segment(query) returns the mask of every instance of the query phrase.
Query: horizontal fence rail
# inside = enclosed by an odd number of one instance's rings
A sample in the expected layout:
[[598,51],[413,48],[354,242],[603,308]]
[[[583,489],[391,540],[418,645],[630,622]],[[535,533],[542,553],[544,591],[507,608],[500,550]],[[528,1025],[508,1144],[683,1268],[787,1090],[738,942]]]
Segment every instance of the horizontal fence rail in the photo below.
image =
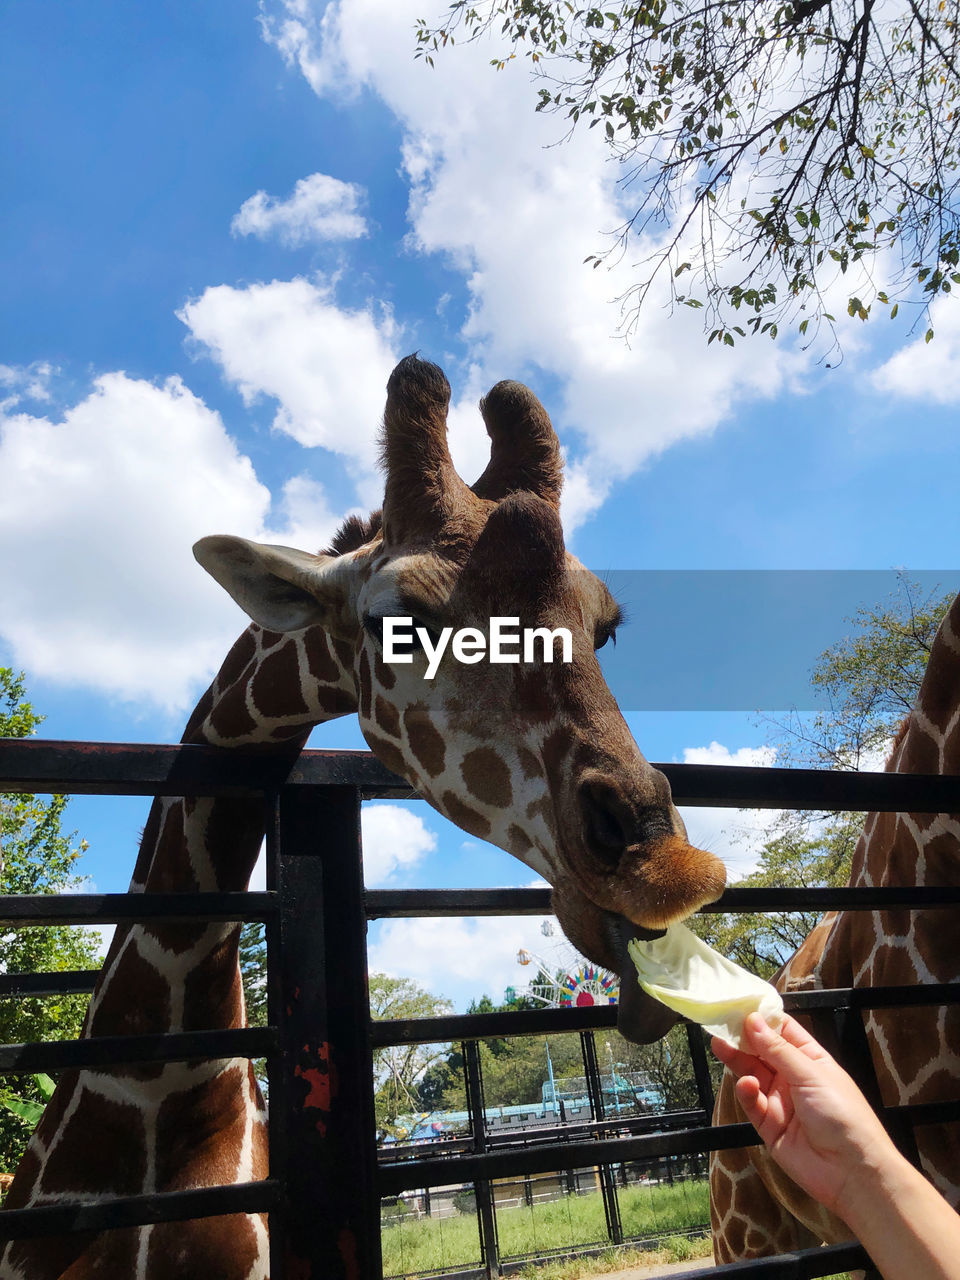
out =
[[[231,796],[264,794],[282,787],[321,787],[345,785],[358,788],[364,798],[411,798],[417,795],[406,781],[389,771],[368,751],[307,750],[294,757],[273,752],[231,750],[198,745],[160,746],[1,739],[0,744],[0,777],[5,791],[162,796],[178,795]],[[942,812],[960,811],[960,776],[662,763],[653,765],[667,776],[677,805],[746,808],[785,808],[842,811],[887,811]]]
[[[532,1143],[516,1149],[499,1150],[476,1154],[460,1153],[453,1157],[420,1157],[391,1160],[381,1165],[380,1183],[383,1196],[396,1195],[405,1190],[444,1183],[450,1176],[454,1159],[457,1178],[467,1181],[543,1173],[602,1164],[615,1164],[664,1156],[687,1155],[759,1145],[758,1135],[749,1123],[740,1123],[653,1134],[538,1145]],[[890,1121],[901,1117],[916,1125],[950,1123],[960,1120],[960,1103],[954,1102],[919,1104],[884,1109]]]
[[[877,910],[899,907],[934,909],[954,908],[960,905],[960,886],[888,887],[789,888],[735,888],[726,890],[718,900],[700,908],[700,912],[709,914],[784,911]],[[506,889],[370,890],[364,896],[369,918],[471,917],[505,915],[552,915],[550,888]]]
[[13,997],[35,997],[66,994],[88,994],[92,992],[99,977],[100,969],[92,970],[81,970],[0,974],[0,998]]
[[260,1058],[275,1052],[278,1046],[276,1029],[251,1027],[224,1030],[95,1037],[77,1040],[15,1045],[0,1045],[0,1072],[9,1073],[51,1072],[74,1068],[107,1068],[148,1063],[184,1061],[198,1059]]
[[10,792],[215,797],[258,796],[283,788],[346,786],[357,788],[365,798],[408,798],[416,795],[408,783],[389,771],[368,751],[309,750],[296,755],[255,749],[235,750],[192,744],[169,746],[0,739],[0,773],[3,789]]
[[119,1197],[100,1203],[68,1203],[0,1211],[0,1240],[35,1238],[69,1232],[97,1231],[237,1213],[271,1212],[280,1205],[281,1187],[277,1181],[267,1179],[255,1182],[234,1184],[230,1186]]
[[[617,1008],[611,1004],[584,1008],[523,1010],[514,1012],[455,1015],[404,1020],[376,1020],[371,1025],[371,1041],[375,1049],[410,1043],[432,1044],[446,1041],[495,1038],[510,1035],[545,1035],[566,1031],[610,1029],[617,1025]],[[786,1012],[797,1013],[820,1009],[871,1009],[960,1003],[959,983],[829,989],[785,993],[783,999]]]
[[53,924],[113,924],[162,920],[167,923],[210,921],[222,922],[265,921],[275,918],[280,910],[275,893],[251,892],[170,893],[27,895],[0,895],[0,918],[18,926]]
[[746,1280],[815,1280],[819,1277],[832,1276],[840,1271],[857,1269],[869,1264],[869,1258],[861,1246],[851,1243],[795,1251],[769,1258],[692,1270],[683,1272],[683,1280]]
[[[239,1213],[270,1213],[273,1280],[287,1276],[284,1241],[312,1234],[329,1241],[303,1245],[313,1261],[303,1276],[345,1276],[333,1221],[346,1222],[360,1250],[354,1273],[364,1280],[379,1276],[379,1199],[451,1182],[475,1183],[482,1265],[488,1277],[522,1264],[499,1260],[491,1179],[594,1168],[600,1173],[610,1241],[624,1242],[611,1168],[629,1162],[685,1157],[759,1142],[751,1125],[709,1125],[713,1097],[701,1032],[688,1024],[688,1039],[701,1109],[665,1117],[605,1115],[592,1033],[616,1026],[616,1006],[532,1010],[360,1024],[364,962],[363,919],[551,914],[550,889],[360,890],[359,799],[416,797],[410,787],[367,752],[225,750],[209,747],[0,740],[0,791],[167,796],[264,797],[271,864],[267,891],[258,893],[41,895],[0,897],[0,918],[10,926],[259,921],[266,925],[270,942],[270,1027],[95,1038],[38,1045],[0,1045],[0,1072],[9,1074],[227,1058],[266,1058],[271,1075],[271,1177],[260,1182],[0,1212],[0,1240]],[[661,764],[679,805],[836,811],[960,812],[958,777]],[[443,1139],[429,1154],[420,1149],[373,1150],[371,1093],[361,1098],[373,1051],[398,1045],[464,1042],[472,1136]],[[487,1037],[581,1032],[592,1118],[530,1131],[486,1131],[476,1042]],[[960,888],[861,888],[849,889],[730,889],[703,911],[739,913],[957,909]],[[960,982],[919,986],[801,991],[784,996],[787,1010],[835,1021],[863,1072],[865,1037],[861,1011],[960,1002]],[[351,1081],[349,1104],[332,1114],[327,1141],[336,1155],[323,1156],[312,1115],[304,1138],[301,1106],[290,1092],[295,1052],[328,1036],[347,1045],[338,1075]],[[817,1277],[870,1264],[862,1248],[851,1243],[686,1273],[697,1277]],[[0,974],[0,998],[90,992],[99,976],[91,970],[41,974]],[[960,1122],[960,1100],[881,1109],[882,1118],[907,1154],[910,1125]],[[319,973],[308,977],[316,1029],[303,1009],[285,1031],[291,979],[302,979],[310,954],[319,954]],[[319,821],[328,829],[332,811],[335,839],[322,850],[315,839]],[[357,1162],[350,1153],[365,1143],[369,1149]]]

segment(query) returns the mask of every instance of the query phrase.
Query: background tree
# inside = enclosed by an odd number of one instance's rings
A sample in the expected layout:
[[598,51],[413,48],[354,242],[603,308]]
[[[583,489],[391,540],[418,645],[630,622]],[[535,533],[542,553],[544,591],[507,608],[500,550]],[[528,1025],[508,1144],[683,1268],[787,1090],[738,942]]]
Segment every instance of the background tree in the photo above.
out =
[[[853,631],[822,653],[812,674],[812,683],[824,696],[826,707],[810,718],[794,715],[785,720],[770,722],[776,732],[778,764],[852,770],[881,768],[898,725],[914,704],[937,628],[953,597],[932,592],[923,598],[916,584],[902,575],[897,592],[888,603],[858,610],[850,620]],[[853,853],[863,826],[863,813],[828,814],[798,810],[780,816],[768,833],[758,869],[739,883],[743,886],[841,886],[848,882]],[[774,974],[804,940],[819,918],[814,912],[773,912],[760,915],[700,915],[693,921],[696,931],[724,954],[765,977]]]
[[[613,1030],[602,1035],[602,1039],[610,1043],[610,1054],[617,1068],[643,1075],[662,1100],[659,1109],[666,1112],[697,1109],[700,1103],[686,1029],[682,1024],[677,1024],[660,1040],[649,1045],[637,1045],[625,1040]],[[707,1057],[714,1088],[718,1087],[723,1067],[709,1052]],[[606,1046],[601,1044],[601,1033],[597,1033],[597,1047],[602,1072],[608,1069]]]
[[[607,251],[586,259],[595,266],[627,249],[642,249],[636,282],[622,298],[629,327],[658,274],[669,274],[674,301],[707,310],[709,337],[731,345],[748,332],[777,336],[778,325],[791,320],[812,339],[825,322],[832,334],[834,317],[826,296],[838,281],[848,314],[865,321],[877,302],[895,316],[900,298],[918,295],[925,305],[960,282],[960,225],[957,208],[960,40],[956,0],[784,0],[761,6],[750,0],[622,0],[603,6],[555,0],[454,0],[440,25],[418,22],[418,55],[428,59],[457,37],[493,36],[496,68],[525,53],[542,79],[536,109],[561,112],[571,124],[601,125],[608,145],[624,164],[624,183],[637,193],[634,210]],[[686,272],[693,292],[683,293]]]
[[[239,949],[239,961],[244,994],[247,1026],[252,1027],[264,1027],[268,1025],[267,958],[265,927],[262,922],[246,922],[242,925]],[[269,1093],[266,1058],[260,1058],[253,1061],[254,1071],[264,1096]]]
[[[87,846],[73,833],[65,834],[60,827],[69,798],[61,795],[42,800],[31,795],[9,794],[0,796],[0,845],[3,857],[0,891],[5,894],[53,894],[81,888],[84,879],[77,874],[77,863]],[[0,931],[0,970],[11,973],[95,969],[100,965],[100,935],[94,931],[57,925]],[[84,995],[0,999],[0,1041],[7,1043],[71,1039],[79,1036],[89,997]],[[43,719],[26,699],[24,676],[0,666],[0,737],[24,738],[32,734]],[[13,1171],[33,1127],[5,1107],[0,1110],[0,1169]],[[7,1099],[44,1103],[43,1084],[33,1077],[8,1078],[2,1089]]]
[[[417,1087],[425,1073],[442,1059],[449,1049],[448,1045],[405,1044],[383,1048],[374,1052],[375,1111],[378,1129],[390,1132],[395,1128],[398,1116],[423,1110]],[[408,978],[397,978],[381,973],[370,973],[369,978],[370,1009],[374,1020],[402,1019],[439,1016],[454,1011],[449,1001],[433,995]]]
[[[539,1103],[542,1099],[542,1087],[549,1075],[547,1060],[548,1045],[555,1078],[584,1073],[578,1034],[552,1035],[546,1040],[541,1036],[490,1037],[479,1042],[485,1106],[492,1107]],[[467,1107],[463,1055],[458,1044],[448,1046],[445,1053],[432,1064],[419,1083],[417,1096],[422,1110],[465,1111]],[[469,1014],[515,1011],[519,1008],[543,1008],[538,1002],[514,998],[498,1005],[485,995],[469,1004]]]

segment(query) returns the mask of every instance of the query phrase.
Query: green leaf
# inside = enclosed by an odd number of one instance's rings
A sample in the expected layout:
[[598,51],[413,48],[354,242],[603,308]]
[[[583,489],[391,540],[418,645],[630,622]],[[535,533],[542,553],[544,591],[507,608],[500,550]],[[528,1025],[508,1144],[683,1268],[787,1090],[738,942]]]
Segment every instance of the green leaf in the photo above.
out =
[[0,1095],[0,1105],[30,1126],[31,1130],[36,1127],[45,1109],[45,1103],[40,1103],[22,1098],[15,1094],[9,1093]]
[[924,339],[925,343],[929,343],[933,339],[934,335],[934,330],[931,328],[926,331]]
[[44,1073],[33,1074],[33,1079],[38,1089],[46,1101],[50,1100],[56,1088],[56,1082],[48,1075]]

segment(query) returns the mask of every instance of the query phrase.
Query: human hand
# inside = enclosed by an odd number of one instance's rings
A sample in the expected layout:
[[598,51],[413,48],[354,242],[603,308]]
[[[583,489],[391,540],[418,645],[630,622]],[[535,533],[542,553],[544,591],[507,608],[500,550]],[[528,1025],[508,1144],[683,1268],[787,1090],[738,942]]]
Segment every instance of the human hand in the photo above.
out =
[[789,1016],[777,1033],[756,1013],[745,1019],[741,1050],[715,1037],[711,1049],[737,1078],[736,1095],[745,1113],[779,1165],[801,1187],[840,1217],[868,1168],[877,1168],[897,1153],[880,1122],[852,1079],[814,1038]]

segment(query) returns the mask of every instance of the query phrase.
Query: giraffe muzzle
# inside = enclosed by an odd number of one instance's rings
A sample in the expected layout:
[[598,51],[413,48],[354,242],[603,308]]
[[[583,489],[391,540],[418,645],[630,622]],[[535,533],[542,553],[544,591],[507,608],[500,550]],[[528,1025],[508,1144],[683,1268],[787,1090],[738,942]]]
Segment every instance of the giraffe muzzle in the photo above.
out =
[[668,807],[658,804],[634,804],[624,797],[616,786],[599,779],[590,779],[581,783],[579,795],[585,846],[603,868],[616,869],[628,852],[634,857],[642,857],[646,846],[674,833]]

